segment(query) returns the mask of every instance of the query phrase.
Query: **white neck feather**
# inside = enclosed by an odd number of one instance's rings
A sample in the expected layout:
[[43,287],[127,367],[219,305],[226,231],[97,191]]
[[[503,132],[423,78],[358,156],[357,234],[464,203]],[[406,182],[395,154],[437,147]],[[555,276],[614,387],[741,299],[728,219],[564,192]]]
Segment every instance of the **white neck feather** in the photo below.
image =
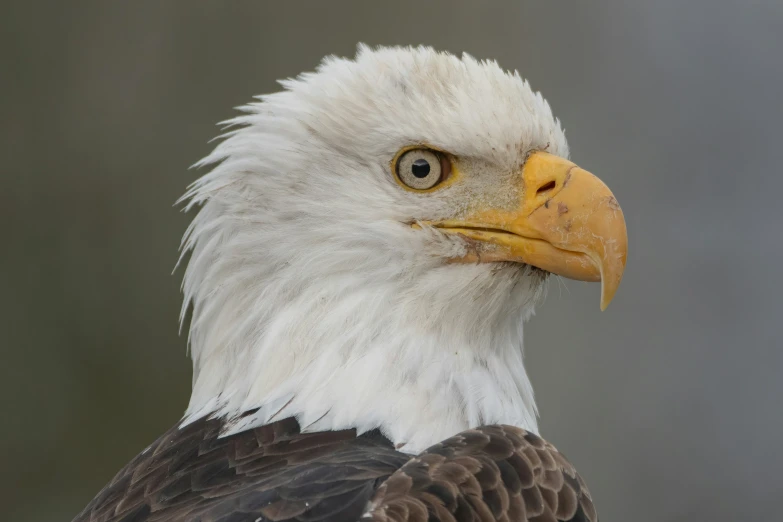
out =
[[[507,423],[537,432],[534,396],[522,359],[522,325],[541,286],[534,275],[520,277],[522,268],[514,265],[443,265],[438,259],[412,264],[363,238],[361,251],[352,253],[350,244],[325,236],[323,245],[308,245],[309,250],[327,249],[333,253],[328,264],[304,255],[287,261],[274,258],[289,249],[269,247],[254,241],[250,230],[213,227],[217,203],[209,202],[194,222],[195,232],[201,234],[188,268],[184,289],[194,302],[191,338],[194,372],[193,391],[185,422],[210,414],[227,418],[226,435],[294,415],[306,431],[334,430],[355,427],[360,432],[378,427],[404,451],[417,452],[464,429],[490,423]],[[241,265],[239,259],[258,259],[256,264]],[[335,259],[334,254],[342,250],[345,260]],[[356,264],[357,254],[364,254],[362,263]],[[259,249],[256,256],[242,249]]]

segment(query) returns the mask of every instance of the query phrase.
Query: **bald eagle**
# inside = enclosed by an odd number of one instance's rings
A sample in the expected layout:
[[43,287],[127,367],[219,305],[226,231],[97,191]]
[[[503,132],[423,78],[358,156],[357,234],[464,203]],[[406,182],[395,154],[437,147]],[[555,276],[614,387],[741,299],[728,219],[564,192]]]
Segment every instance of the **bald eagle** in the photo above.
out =
[[597,178],[569,161],[567,141],[547,102],[517,74],[504,71],[496,63],[419,48],[360,48],[355,59],[326,58],[315,72],[281,82],[284,91],[258,97],[231,120],[216,149],[196,165],[212,167],[183,196],[187,208],[200,208],[183,239],[183,252],[191,252],[185,273],[183,315],[192,306],[189,336],[194,371],[192,393],[184,418],[125,466],[74,520],[81,521],[555,521],[597,520],[591,496],[570,462],[539,435],[533,391],[523,363],[522,324],[531,314],[549,274],[602,283],[601,307],[605,309],[618,288],[626,261],[627,241],[624,217],[611,191]]

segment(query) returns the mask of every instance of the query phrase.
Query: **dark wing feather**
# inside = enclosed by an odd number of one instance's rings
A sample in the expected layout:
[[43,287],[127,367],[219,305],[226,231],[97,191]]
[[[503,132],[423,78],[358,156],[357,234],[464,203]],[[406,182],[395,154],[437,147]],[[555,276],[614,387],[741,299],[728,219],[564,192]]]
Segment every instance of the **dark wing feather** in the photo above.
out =
[[382,484],[372,501],[368,520],[375,522],[461,522],[465,521],[486,522],[562,521],[597,522],[597,517],[589,492],[571,464],[553,446],[534,434],[509,426],[487,426],[464,432],[430,448],[407,463]]
[[80,522],[159,522],[182,521],[218,522],[263,521],[297,521],[306,522],[358,520],[380,483],[403,465],[410,457],[394,450],[391,443],[376,431],[357,437],[354,430],[302,434],[295,419],[291,418],[224,438],[219,438],[220,421],[201,419],[181,429],[175,426],[124,467],[74,520]]
[[508,426],[488,426],[463,432],[413,458],[395,450],[390,442],[376,431],[357,437],[354,430],[302,434],[295,419],[287,419],[220,439],[220,421],[201,419],[181,429],[174,427],[122,469],[76,518],[74,522],[160,522],[183,521],[214,522],[327,522],[368,520],[373,522],[552,521],[593,522],[597,520],[590,495],[572,466],[553,446],[529,432]]

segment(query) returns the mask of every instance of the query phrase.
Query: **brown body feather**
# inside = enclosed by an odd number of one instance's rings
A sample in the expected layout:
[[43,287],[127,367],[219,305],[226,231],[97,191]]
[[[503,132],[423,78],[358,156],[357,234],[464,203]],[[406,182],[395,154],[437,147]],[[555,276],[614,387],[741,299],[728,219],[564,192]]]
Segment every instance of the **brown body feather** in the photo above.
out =
[[122,469],[73,522],[154,522],[193,521],[206,522],[319,521],[350,522],[362,519],[375,522],[476,521],[597,521],[590,495],[571,464],[550,444],[529,432],[509,426],[488,426],[463,432],[414,457],[395,450],[390,442],[376,430],[357,437],[354,430],[302,434],[296,419],[288,419],[219,439],[220,421],[201,419],[181,429],[175,426]]

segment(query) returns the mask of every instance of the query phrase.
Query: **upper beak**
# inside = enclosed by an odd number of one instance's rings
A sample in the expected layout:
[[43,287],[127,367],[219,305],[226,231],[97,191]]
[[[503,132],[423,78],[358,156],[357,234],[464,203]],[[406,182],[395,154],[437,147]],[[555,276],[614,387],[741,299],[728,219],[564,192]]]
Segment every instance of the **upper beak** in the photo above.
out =
[[534,152],[528,158],[522,170],[520,197],[516,208],[508,209],[486,207],[473,209],[462,219],[430,223],[445,232],[458,234],[472,240],[474,248],[465,256],[455,261],[470,262],[485,262],[508,261],[522,262],[573,279],[587,281],[602,281],[601,310],[605,309],[613,298],[621,281],[627,258],[627,235],[624,216],[616,199],[606,185],[595,176],[560,157],[544,152]]

